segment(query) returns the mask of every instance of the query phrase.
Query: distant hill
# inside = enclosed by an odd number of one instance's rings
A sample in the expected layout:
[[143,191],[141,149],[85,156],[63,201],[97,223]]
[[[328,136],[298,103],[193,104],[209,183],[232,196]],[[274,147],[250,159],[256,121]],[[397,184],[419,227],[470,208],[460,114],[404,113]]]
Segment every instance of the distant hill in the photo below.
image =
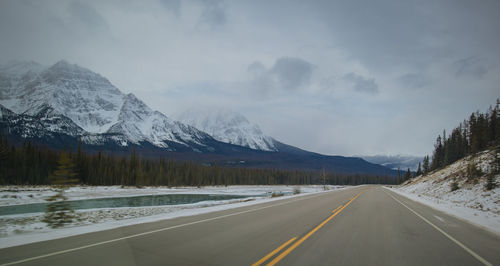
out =
[[409,167],[411,171],[417,171],[418,164],[421,163],[424,157],[415,156],[407,155],[376,155],[372,156],[359,156],[369,162],[382,165],[395,170],[399,169],[403,170],[407,170]]

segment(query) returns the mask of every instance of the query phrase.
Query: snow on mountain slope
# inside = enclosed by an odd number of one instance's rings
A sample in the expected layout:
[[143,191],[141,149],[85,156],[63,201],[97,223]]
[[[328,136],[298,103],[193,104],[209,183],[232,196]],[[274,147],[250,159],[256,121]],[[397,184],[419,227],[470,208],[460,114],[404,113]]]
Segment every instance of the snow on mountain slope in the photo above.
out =
[[267,151],[277,151],[274,140],[270,137],[263,134],[258,125],[252,124],[242,115],[230,110],[218,108],[203,108],[199,107],[189,109],[176,116],[177,120],[190,125],[202,131],[206,132],[215,139],[223,142],[251,148],[252,149]]
[[423,157],[414,156],[408,155],[376,155],[372,156],[355,156],[360,157],[369,162],[382,165],[395,170],[399,169],[404,170],[410,168],[411,171],[417,171],[418,164],[423,161]]
[[[409,180],[393,191],[395,191],[415,200],[420,201],[443,211],[493,229],[500,233],[500,186],[488,191],[485,187],[488,175],[493,175],[497,185],[500,178],[500,174],[495,170],[498,166],[495,160],[500,154],[494,151],[485,151],[475,155],[469,156],[443,168],[423,176],[419,176]],[[455,190],[452,189],[452,183],[457,185]],[[478,170],[471,171],[474,168]]]
[[54,137],[54,133],[59,134],[59,133],[75,137],[85,134],[85,131],[68,118],[62,115],[55,114],[53,108],[46,106],[40,110],[40,111],[36,116],[32,116],[24,114],[17,114],[1,105],[0,106],[0,127],[6,126],[9,132],[14,133],[24,138],[38,138],[47,137],[52,138]]
[[192,127],[182,124],[167,117],[160,112],[151,110],[148,106],[132,94],[128,94],[118,116],[118,123],[114,124],[108,131],[110,133],[122,133],[129,137],[129,140],[134,143],[138,143],[141,141],[147,140],[155,146],[164,147],[168,147],[163,141],[167,140],[186,145],[186,143],[195,143],[203,146],[203,140],[210,137],[206,134],[199,131]]
[[32,61],[27,62],[21,61],[12,61],[5,65],[0,65],[0,99],[7,108],[11,108],[15,105],[16,101],[7,101],[11,98],[17,98],[27,93],[37,85],[36,80],[39,74],[44,68],[42,65]]
[[[54,111],[69,118],[86,131],[94,133],[103,133],[113,124],[117,122],[117,117],[124,100],[124,95],[105,78],[87,69],[63,61],[59,62],[48,68],[40,68],[35,72],[28,68],[4,67],[11,72],[1,71],[2,76],[9,76],[9,74],[22,77],[18,82],[11,82],[10,88],[2,86],[2,93],[0,99],[0,103],[16,113],[24,113],[30,115],[35,115],[46,106],[52,107]],[[17,74],[11,70],[18,70]]]
[[[102,133],[112,133],[115,142],[125,146],[129,142],[136,144],[147,142],[159,147],[168,147],[167,141],[172,141],[187,146],[191,143],[202,145],[205,140],[212,140],[210,136],[194,128],[172,120],[159,112],[151,110],[148,106],[131,94],[125,95],[105,78],[100,75],[78,65],[70,64],[65,61],[60,61],[50,67],[45,67],[33,62],[13,62],[0,67],[0,104],[18,114],[22,114],[33,117],[44,117],[45,120],[58,118],[62,122],[68,119],[74,123],[73,128],[79,127],[80,131],[74,133],[80,135],[85,142],[103,142]],[[57,123],[52,123],[49,129],[55,132],[60,130]],[[124,138],[116,137],[123,134]],[[64,124],[60,124],[61,128],[64,128]]]

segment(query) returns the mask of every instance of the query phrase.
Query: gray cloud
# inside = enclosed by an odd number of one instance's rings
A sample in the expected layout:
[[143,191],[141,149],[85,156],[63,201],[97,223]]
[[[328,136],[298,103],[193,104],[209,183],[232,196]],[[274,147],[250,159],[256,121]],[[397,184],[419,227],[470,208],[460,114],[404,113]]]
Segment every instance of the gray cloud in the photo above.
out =
[[365,65],[377,69],[396,69],[404,65],[411,65],[417,68],[425,68],[437,60],[449,58],[460,58],[464,53],[486,51],[498,59],[499,54],[495,52],[500,45],[500,36],[497,31],[500,26],[500,20],[496,19],[500,11],[500,1],[483,1],[479,4],[474,1],[401,1],[395,2],[391,0],[373,1],[334,1],[326,0],[314,6],[329,30],[333,45],[340,47],[352,57],[362,61]]
[[281,84],[281,87],[287,90],[296,90],[301,87],[306,86],[310,83],[314,67],[311,63],[299,58],[289,57],[283,57],[278,59],[270,71],[270,74],[275,76]]
[[378,86],[375,82],[375,78],[366,78],[360,75],[351,72],[343,76],[343,79],[351,83],[355,91],[363,93],[376,94],[379,92]]
[[415,73],[409,73],[399,77],[398,80],[404,87],[411,88],[421,88],[426,86],[430,84],[431,83],[430,79],[425,76],[426,75]]
[[201,1],[203,8],[203,10],[200,16],[199,25],[208,25],[212,29],[225,25],[227,18],[226,11],[226,7],[224,2],[220,0],[203,0]]
[[108,25],[101,15],[89,4],[86,2],[74,1],[69,5],[68,10],[71,15],[90,28],[95,29],[99,28],[100,29],[108,29]]
[[470,57],[458,60],[454,63],[454,68],[456,69],[455,76],[458,77],[471,76],[469,77],[482,78],[488,71],[488,70],[482,63],[483,60],[479,57],[475,56]]
[[255,62],[249,65],[247,69],[252,74],[252,87],[258,91],[264,92],[275,91],[296,91],[302,88],[305,88],[310,85],[311,81],[312,75],[316,67],[310,63],[302,59],[293,57],[281,57],[276,60],[273,66],[269,69],[264,66],[261,62]]
[[180,16],[181,14],[181,1],[179,0],[160,0],[160,2],[163,7],[171,12],[177,16]]

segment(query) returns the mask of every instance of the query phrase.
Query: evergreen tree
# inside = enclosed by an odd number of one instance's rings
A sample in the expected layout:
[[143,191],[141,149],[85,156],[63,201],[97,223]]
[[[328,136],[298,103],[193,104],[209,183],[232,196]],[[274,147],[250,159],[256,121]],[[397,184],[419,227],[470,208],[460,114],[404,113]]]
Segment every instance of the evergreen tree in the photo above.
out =
[[[303,184],[325,184],[352,185],[365,183],[373,184],[377,183],[394,184],[403,181],[394,177],[369,175],[351,175],[326,172],[324,176],[321,171],[297,171],[269,169],[241,168],[216,164],[202,164],[170,160],[143,158],[132,149],[129,157],[121,156],[100,152],[89,154],[83,151],[81,141],[75,148],[75,153],[72,157],[67,151],[56,151],[45,148],[38,147],[27,142],[20,146],[10,146],[5,138],[0,137],[0,150],[4,151],[5,163],[0,161],[0,184],[29,184],[33,185],[50,184],[64,188],[68,183],[79,182],[89,185],[143,185],[148,186],[155,185],[178,186],[231,185]],[[64,204],[64,190],[61,195],[54,197],[54,201],[60,201]],[[54,212],[61,208],[54,204],[48,212]]]
[[431,170],[434,170],[439,168],[443,166],[444,153],[441,136],[438,136],[437,140],[436,138],[435,150],[433,154],[433,157],[431,165]]
[[397,184],[399,184],[403,182],[403,181],[400,168],[398,168],[398,173]]
[[77,183],[79,179],[76,179],[77,173],[74,171],[75,165],[67,152],[63,150],[60,155],[58,162],[58,167],[49,178],[50,183],[57,188],[57,194],[48,199],[51,203],[47,207],[43,221],[53,228],[64,226],[64,224],[71,223],[74,217],[74,212],[70,204],[64,194],[67,185]]
[[429,157],[427,154],[424,158],[423,163],[423,173],[424,175],[428,174],[430,170]]
[[[450,164],[466,156],[500,145],[500,122],[499,117],[500,99],[497,99],[495,107],[490,107],[486,113],[475,112],[471,114],[468,120],[466,120],[453,130],[450,136],[447,136],[445,131],[443,131],[443,136],[438,136],[433,154],[432,162],[430,166],[430,171]],[[424,165],[424,174],[427,172]]]
[[497,99],[496,105],[494,111],[495,109],[495,113],[494,120],[495,118],[495,123],[492,124],[492,127],[494,127],[495,136],[494,137],[494,141],[496,142],[496,146],[500,144],[500,99]]
[[406,173],[405,176],[405,181],[411,179],[412,178],[412,174],[411,173],[410,168],[408,168]]
[[419,176],[422,175],[421,163],[419,162],[416,174],[415,175],[415,176]]

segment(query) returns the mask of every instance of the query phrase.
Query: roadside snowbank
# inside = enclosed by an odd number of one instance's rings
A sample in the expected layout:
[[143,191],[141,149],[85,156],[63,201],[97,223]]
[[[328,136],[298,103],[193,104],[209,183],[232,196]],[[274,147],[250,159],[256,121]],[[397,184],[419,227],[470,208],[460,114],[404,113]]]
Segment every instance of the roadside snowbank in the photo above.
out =
[[[137,196],[142,195],[185,194],[216,194],[249,195],[290,193],[292,195],[277,197],[252,197],[219,201],[207,201],[190,204],[146,207],[94,209],[76,211],[78,218],[74,223],[63,228],[53,229],[41,221],[44,213],[0,216],[0,248],[8,247],[92,232],[110,229],[128,225],[144,223],[212,212],[257,204],[318,193],[325,192],[323,186],[237,186],[193,188],[155,188],[151,187],[141,188],[123,188],[114,186],[112,187],[73,187],[69,189],[67,195],[70,200],[112,197]],[[11,187],[0,187],[0,195],[7,195],[17,204],[23,204],[41,202],[45,202],[45,198],[55,193],[53,189],[47,186],[41,187]],[[343,189],[343,186],[328,186],[328,191]],[[2,202],[2,206],[13,205],[6,200]],[[300,194],[292,194],[296,189],[300,190]]]
[[[420,202],[447,213],[485,227],[497,233],[500,233],[500,187],[490,190],[485,190],[486,179],[486,175],[492,172],[492,165],[496,155],[493,151],[486,151],[474,156],[470,156],[460,160],[440,170],[431,173],[425,176],[419,176],[406,182],[400,186],[390,190],[416,201]],[[468,167],[475,167],[484,174],[473,179],[468,172]],[[458,186],[457,190],[451,191],[451,184],[455,182]],[[495,178],[497,185],[500,176],[496,174]]]

